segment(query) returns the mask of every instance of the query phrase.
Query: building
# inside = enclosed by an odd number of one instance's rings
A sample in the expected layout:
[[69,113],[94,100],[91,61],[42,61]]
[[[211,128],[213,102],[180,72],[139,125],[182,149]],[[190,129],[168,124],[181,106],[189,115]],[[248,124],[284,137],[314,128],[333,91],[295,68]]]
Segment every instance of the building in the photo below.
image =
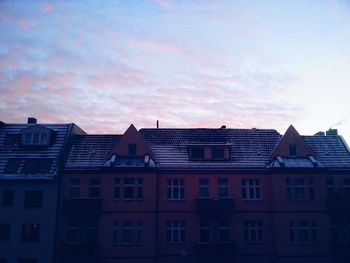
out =
[[274,130],[262,129],[229,129],[224,126],[218,129],[142,129],[137,131],[133,125],[122,135],[75,135],[62,176],[59,211],[58,252],[60,262],[120,262],[124,263],[143,262],[171,263],[180,262],[273,262],[278,263],[301,262],[350,262],[350,205],[350,154],[347,145],[335,130],[310,136],[301,136],[291,125],[283,136]]
[[36,118],[28,118],[28,124],[12,124],[0,122],[0,263],[42,263],[53,262],[55,249],[56,212],[58,197],[58,177],[59,170],[64,161],[64,155],[68,145],[71,134],[84,134],[80,128],[73,124],[38,124]]

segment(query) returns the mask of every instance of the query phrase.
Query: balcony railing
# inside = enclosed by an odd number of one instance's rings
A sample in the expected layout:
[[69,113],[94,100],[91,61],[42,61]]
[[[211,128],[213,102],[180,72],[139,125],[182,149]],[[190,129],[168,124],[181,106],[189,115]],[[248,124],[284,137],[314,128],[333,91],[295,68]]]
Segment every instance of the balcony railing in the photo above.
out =
[[102,209],[102,199],[97,199],[87,198],[85,199],[68,199],[63,201],[62,208],[63,213],[67,215],[85,216],[88,215],[98,215],[101,213]]
[[330,249],[334,262],[339,263],[349,263],[350,261],[350,242],[331,242],[330,245]]
[[212,242],[214,243],[197,243],[197,256],[199,260],[199,262],[203,263],[210,262],[233,262],[232,260],[234,256],[235,248],[234,242],[224,243]]
[[234,210],[234,199],[230,197],[226,197],[228,198],[197,198],[197,210],[199,214],[199,215],[208,216],[226,216],[231,215]]
[[328,213],[333,214],[337,214],[341,215],[350,214],[350,205],[349,207],[350,201],[350,195],[348,194],[334,194],[334,195],[328,198],[327,201],[327,207]]
[[59,249],[59,256],[61,260],[61,262],[79,262],[92,263],[96,263],[99,261],[100,253],[101,248],[99,243],[89,243],[77,244],[61,243]]

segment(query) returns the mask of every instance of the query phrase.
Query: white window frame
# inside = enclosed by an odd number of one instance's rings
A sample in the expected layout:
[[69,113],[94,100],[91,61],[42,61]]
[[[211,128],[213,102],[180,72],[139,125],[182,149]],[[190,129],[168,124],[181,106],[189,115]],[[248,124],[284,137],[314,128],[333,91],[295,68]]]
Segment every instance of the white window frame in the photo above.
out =
[[186,241],[186,225],[185,221],[181,220],[177,220],[173,221],[167,221],[166,224],[166,243],[169,244],[184,244]]
[[290,221],[289,224],[289,235],[290,243],[294,245],[306,245],[318,243],[318,230],[316,221],[309,221],[303,220],[301,221]]
[[260,179],[242,179],[241,184],[242,182],[242,199],[250,201],[251,200],[261,200],[261,188]]
[[[245,221],[243,222],[244,236],[244,242],[247,243],[263,243],[263,222],[261,221],[254,220],[252,221]],[[254,234],[255,236],[255,241],[254,238]]]
[[169,201],[180,201],[185,200],[185,179],[181,178],[180,178],[168,179],[166,181],[166,199]]

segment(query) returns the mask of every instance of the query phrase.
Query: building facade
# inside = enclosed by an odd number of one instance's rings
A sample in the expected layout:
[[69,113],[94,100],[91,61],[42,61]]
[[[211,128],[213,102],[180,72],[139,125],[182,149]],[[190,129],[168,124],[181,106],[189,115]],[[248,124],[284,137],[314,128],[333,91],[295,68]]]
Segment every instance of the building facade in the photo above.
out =
[[35,118],[28,118],[28,124],[16,124],[0,123],[0,263],[24,263],[53,262],[55,255],[56,212],[58,197],[58,180],[57,176],[60,168],[64,162],[64,152],[68,145],[70,135],[76,133],[84,133],[80,128],[73,124],[38,124]]
[[[250,129],[228,129],[224,126],[219,129],[142,129],[138,132],[132,125],[122,136],[100,135],[78,136],[71,149],[62,177],[59,241],[62,262],[85,261],[89,258],[91,262],[214,262],[274,262],[278,263],[301,262],[349,262],[350,227],[348,201],[348,189],[350,181],[350,154],[345,142],[334,130],[312,136],[301,136],[291,125],[283,136],[274,130]],[[95,217],[90,217],[93,207]],[[96,218],[93,223],[84,222]]]

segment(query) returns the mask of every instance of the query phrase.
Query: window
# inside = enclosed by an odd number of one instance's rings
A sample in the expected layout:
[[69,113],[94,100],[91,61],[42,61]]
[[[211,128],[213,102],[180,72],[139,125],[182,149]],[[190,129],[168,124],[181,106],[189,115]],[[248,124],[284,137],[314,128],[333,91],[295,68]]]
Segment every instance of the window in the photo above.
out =
[[210,196],[209,189],[209,179],[199,179],[199,197],[204,198],[205,198]]
[[143,200],[143,179],[142,177],[138,178],[133,178],[127,177],[122,180],[119,178],[115,178],[114,191],[114,199],[117,200],[121,199],[126,200]]
[[135,144],[128,144],[128,155],[130,155],[135,156],[137,153],[136,148],[137,150],[137,145]]
[[77,224],[71,224],[67,226],[67,230],[66,237],[67,243],[73,244],[78,242],[79,237],[78,236],[78,232],[79,230]]
[[43,191],[26,191],[25,194],[24,207],[27,208],[41,208],[42,206],[43,195]]
[[4,173],[16,173],[19,167],[21,160],[22,159],[13,158],[9,158],[11,159],[8,159],[6,166],[4,170]]
[[19,263],[37,263],[37,259],[33,258],[21,258],[20,260],[19,258]]
[[230,231],[229,222],[227,221],[222,221],[220,222],[219,223],[218,229],[219,233],[219,242],[224,243],[226,243],[230,241]]
[[260,221],[244,221],[244,242],[251,243],[261,243],[263,242],[262,231],[262,222]]
[[37,158],[28,158],[30,159],[26,159],[22,169],[23,174],[24,173],[46,173],[50,171],[52,163],[52,159],[46,158],[39,159]]
[[80,196],[80,179],[70,179],[69,184],[69,198],[71,199],[75,198],[79,198]]
[[124,183],[123,194],[124,192],[123,198],[124,200],[128,200],[134,199],[134,178],[124,178]]
[[204,148],[200,147],[191,147],[190,150],[190,158],[193,159],[197,159],[199,160],[204,159]]
[[185,234],[185,221],[167,221],[166,224],[166,242],[169,244],[181,244],[185,243],[186,239]]
[[[137,246],[141,244],[142,240],[142,222],[138,221],[134,222],[135,221],[124,221],[119,224],[119,222],[113,222],[113,226],[112,239],[113,244],[117,244],[120,242],[121,245],[135,245]],[[121,230],[120,228],[121,233],[120,235],[118,234],[119,226],[121,226]],[[117,239],[120,237],[120,240]]]
[[184,195],[184,188],[185,180],[183,179],[167,179],[166,191],[167,195],[167,200],[184,200],[185,196]]
[[87,242],[91,244],[93,244],[97,242],[98,238],[98,228],[97,224],[93,223],[89,223],[87,229]]
[[91,180],[90,178],[90,182],[89,197],[92,198],[99,198],[100,196],[100,179],[98,178],[92,178]]
[[344,179],[344,183],[343,181],[344,187],[344,194],[348,196],[350,195],[350,179]]
[[[290,201],[297,201],[310,200],[314,200],[314,189],[313,178],[309,178],[306,182],[306,179],[302,178],[296,178],[292,179],[288,178],[286,180],[286,187],[287,199]],[[307,182],[307,187],[306,185]]]
[[40,233],[40,225],[38,224],[23,224],[22,227],[22,241],[35,242],[39,241]]
[[225,158],[225,153],[224,148],[213,147],[212,149],[211,147],[211,152],[212,156],[211,156],[213,160],[224,160]]
[[116,200],[120,199],[120,178],[115,178],[114,191],[114,199]]
[[297,154],[297,145],[293,144],[290,144],[289,147],[289,155],[292,156],[296,156]]
[[332,178],[327,178],[326,183],[326,185],[327,197],[330,198],[333,196],[334,196],[335,190],[334,179]]
[[5,145],[12,145],[16,144],[17,138],[18,138],[17,134],[8,134],[5,140]]
[[200,233],[199,242],[202,243],[210,243],[211,241],[211,228],[210,221],[206,220],[201,220],[200,223]]
[[7,206],[5,207],[11,206],[13,205],[14,197],[14,191],[10,190],[3,190],[2,193],[2,206]]
[[290,221],[289,223],[289,227],[290,243],[295,244],[306,244],[315,243],[318,241],[318,237],[316,223],[315,221]]
[[339,240],[339,236],[338,223],[336,219],[337,218],[330,218],[331,228],[331,241],[334,242],[338,242]]
[[221,197],[228,197],[228,180],[226,179],[218,179],[218,196]]
[[112,244],[117,244],[118,242],[118,237],[119,227],[118,229],[119,225],[118,222],[113,222],[112,231]]
[[10,236],[11,229],[11,225],[9,224],[0,224],[0,241],[9,240]]
[[24,140],[22,140],[22,143],[26,145],[45,145],[49,143],[49,134],[45,132],[27,132],[23,134],[24,136]]
[[243,179],[242,182],[242,199],[245,200],[260,200],[261,198],[261,194],[260,183],[259,179]]

